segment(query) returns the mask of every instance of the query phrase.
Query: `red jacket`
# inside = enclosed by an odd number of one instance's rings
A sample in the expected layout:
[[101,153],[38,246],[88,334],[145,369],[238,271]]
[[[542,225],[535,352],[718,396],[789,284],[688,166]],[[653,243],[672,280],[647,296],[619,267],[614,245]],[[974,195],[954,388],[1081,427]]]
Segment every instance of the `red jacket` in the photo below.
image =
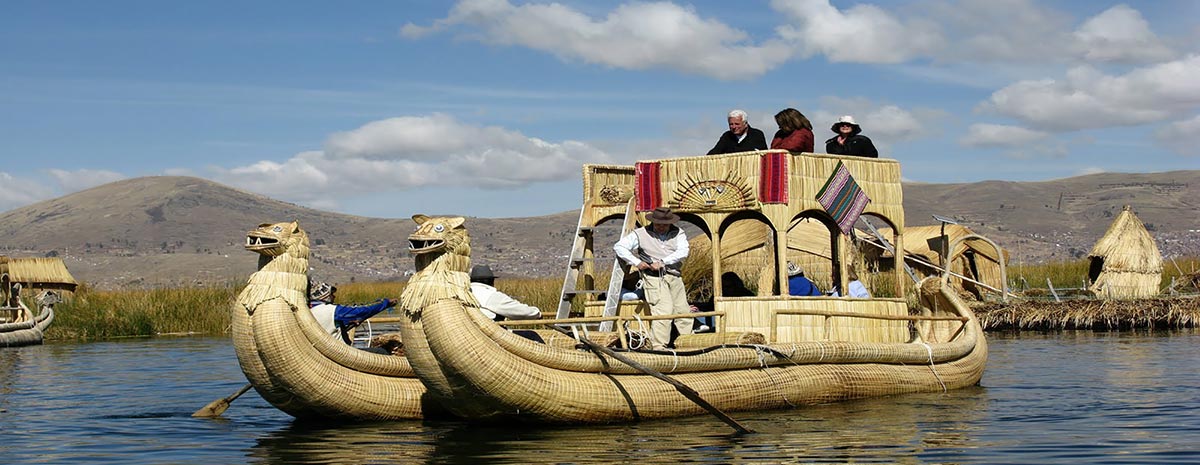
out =
[[785,149],[794,152],[813,152],[814,148],[814,136],[811,130],[805,128],[801,128],[792,132],[786,136],[782,137],[777,133],[770,145],[770,149]]

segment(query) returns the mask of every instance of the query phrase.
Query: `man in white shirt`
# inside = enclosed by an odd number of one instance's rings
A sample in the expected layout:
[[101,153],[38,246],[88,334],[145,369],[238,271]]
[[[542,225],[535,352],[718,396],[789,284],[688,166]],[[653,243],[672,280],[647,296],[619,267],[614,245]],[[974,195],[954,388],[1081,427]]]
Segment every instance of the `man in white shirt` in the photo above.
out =
[[[682,264],[689,254],[689,244],[683,231],[674,225],[680,218],[666,207],[659,207],[646,217],[652,224],[643,228],[638,228],[618,241],[614,246],[614,251],[619,258],[636,268],[641,275],[645,299],[650,306],[652,315],[691,314],[690,306],[687,301],[687,294],[681,275]],[[653,349],[660,350],[668,347],[671,341],[671,328],[673,324],[680,335],[692,334],[693,318],[678,318],[671,320],[656,320],[651,323]]]
[[539,308],[524,304],[498,290],[494,286],[495,276],[489,265],[479,265],[472,268],[470,274],[470,287],[473,294],[480,305],[480,308],[484,315],[491,319],[498,321],[505,319],[521,320],[526,319],[538,319],[542,317]]

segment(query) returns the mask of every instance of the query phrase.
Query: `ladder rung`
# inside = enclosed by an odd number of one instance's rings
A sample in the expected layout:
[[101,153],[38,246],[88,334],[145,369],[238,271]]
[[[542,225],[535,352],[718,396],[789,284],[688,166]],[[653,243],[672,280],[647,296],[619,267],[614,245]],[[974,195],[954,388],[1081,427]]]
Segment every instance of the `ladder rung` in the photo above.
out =
[[563,292],[563,299],[566,300],[576,295],[591,294],[598,294],[608,292],[604,289],[594,289],[592,290],[577,290],[567,291]]

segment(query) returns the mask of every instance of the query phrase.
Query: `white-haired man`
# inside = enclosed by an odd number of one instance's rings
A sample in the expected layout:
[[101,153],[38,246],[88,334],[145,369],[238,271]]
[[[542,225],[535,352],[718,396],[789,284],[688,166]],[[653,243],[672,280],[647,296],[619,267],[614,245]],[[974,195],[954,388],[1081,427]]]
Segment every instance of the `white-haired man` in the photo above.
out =
[[767,150],[768,146],[764,134],[761,130],[750,127],[748,123],[748,117],[745,111],[738,109],[730,111],[727,118],[729,130],[723,133],[714,147],[707,154],[712,155],[760,150]]

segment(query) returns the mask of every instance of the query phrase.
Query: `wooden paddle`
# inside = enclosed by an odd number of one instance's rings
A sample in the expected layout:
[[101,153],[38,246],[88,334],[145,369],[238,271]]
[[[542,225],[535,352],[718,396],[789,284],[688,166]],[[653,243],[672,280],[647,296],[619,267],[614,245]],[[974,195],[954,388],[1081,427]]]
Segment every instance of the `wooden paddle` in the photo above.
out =
[[[742,434],[755,432],[740,424],[735,420],[703,399],[695,390],[677,380],[619,354],[607,347],[596,343],[583,336],[580,336],[576,339],[585,344],[594,351],[602,353],[646,374],[668,383],[675,387],[679,392],[692,401],[733,428],[736,432]],[[571,337],[576,337],[558,326],[551,326],[555,329]]]
[[216,417],[221,415],[230,406],[231,402],[239,397],[250,389],[252,385],[248,383],[230,396],[215,400],[192,414],[192,417]]

